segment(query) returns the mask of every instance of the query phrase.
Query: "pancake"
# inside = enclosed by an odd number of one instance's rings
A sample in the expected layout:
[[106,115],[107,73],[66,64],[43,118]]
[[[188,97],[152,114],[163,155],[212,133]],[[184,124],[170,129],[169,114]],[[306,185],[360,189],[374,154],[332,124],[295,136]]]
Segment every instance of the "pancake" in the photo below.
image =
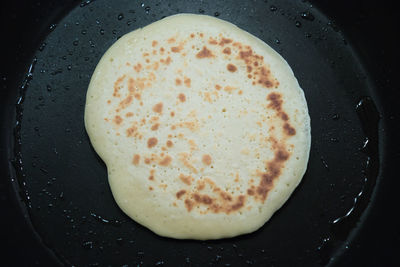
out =
[[159,235],[180,239],[197,239],[201,240],[231,237],[252,232],[258,229],[284,204],[301,180],[306,170],[310,148],[310,120],[304,94],[287,62],[263,41],[230,23],[205,15],[180,14],[168,17],[125,35],[109,48],[96,67],[88,89],[85,111],[85,124],[92,146],[107,166],[109,183],[114,197],[121,210],[134,220]]

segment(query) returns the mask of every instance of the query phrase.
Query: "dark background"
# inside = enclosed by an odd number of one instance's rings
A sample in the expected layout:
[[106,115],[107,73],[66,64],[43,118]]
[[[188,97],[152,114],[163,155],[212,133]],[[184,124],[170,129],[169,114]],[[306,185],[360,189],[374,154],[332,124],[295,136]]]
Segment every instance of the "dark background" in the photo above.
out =
[[[340,263],[347,266],[393,266],[398,265],[397,253],[400,249],[400,222],[397,214],[399,210],[398,206],[400,202],[397,197],[400,183],[397,165],[400,164],[400,144],[396,127],[399,122],[398,102],[400,95],[397,76],[399,57],[398,41],[399,29],[399,20],[394,3],[389,1],[332,1],[326,0],[313,2],[328,15],[334,18],[338,25],[349,38],[352,44],[358,51],[365,64],[373,75],[373,79],[379,88],[385,92],[381,94],[386,113],[380,115],[387,118],[392,122],[384,129],[388,135],[387,147],[381,148],[391,155],[390,160],[382,163],[382,181],[376,192],[375,202],[370,211],[369,218],[365,223],[351,247],[346,252]],[[52,261],[48,254],[44,251],[23,218],[23,214],[20,209],[20,205],[14,197],[10,197],[14,192],[6,176],[9,160],[6,156],[7,142],[6,135],[10,130],[7,126],[11,119],[2,110],[8,103],[9,85],[22,80],[26,69],[26,58],[30,58],[47,32],[48,25],[61,15],[69,6],[79,3],[79,1],[32,1],[25,0],[13,2],[8,1],[1,4],[1,32],[3,48],[3,53],[0,76],[1,81],[0,96],[0,111],[1,117],[0,144],[0,219],[0,239],[3,247],[0,251],[0,266],[40,266],[51,265]]]

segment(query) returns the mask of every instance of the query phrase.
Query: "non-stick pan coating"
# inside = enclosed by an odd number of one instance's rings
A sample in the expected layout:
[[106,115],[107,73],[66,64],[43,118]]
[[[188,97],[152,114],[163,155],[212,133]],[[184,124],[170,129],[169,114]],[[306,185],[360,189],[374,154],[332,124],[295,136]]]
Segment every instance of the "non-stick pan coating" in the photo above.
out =
[[[354,207],[354,200],[361,191],[365,193],[364,204],[373,200],[372,195],[364,190],[367,186],[379,187],[384,166],[385,168],[387,134],[384,130],[385,122],[381,120],[379,126],[359,117],[355,107],[362,101],[367,102],[368,119],[375,116],[377,122],[385,111],[379,93],[380,85],[376,83],[366,61],[352,44],[351,39],[332,18],[327,17],[319,8],[305,1],[132,1],[125,0],[112,1],[96,0],[65,7],[64,12],[46,22],[47,32],[42,29],[43,35],[34,50],[24,58],[26,75],[20,78],[18,92],[13,144],[9,146],[13,167],[9,170],[15,187],[20,189],[19,196],[27,207],[31,229],[60,263],[79,266],[163,265],[172,266],[235,265],[313,266],[340,261],[357,241],[367,216],[364,207],[358,208],[365,216],[359,216],[339,233],[334,231],[331,223]],[[198,13],[219,17],[235,24],[262,39],[280,53],[290,64],[307,98],[312,126],[312,145],[308,169],[302,182],[289,200],[264,227],[254,233],[236,238],[213,241],[184,241],[159,237],[128,218],[114,202],[108,185],[106,168],[92,148],[84,128],[83,117],[86,90],[92,73],[102,54],[122,35],[166,16],[183,12]],[[379,150],[371,152],[363,148],[367,137],[371,138]],[[369,127],[379,136],[367,136]],[[374,170],[368,169],[373,160]]]

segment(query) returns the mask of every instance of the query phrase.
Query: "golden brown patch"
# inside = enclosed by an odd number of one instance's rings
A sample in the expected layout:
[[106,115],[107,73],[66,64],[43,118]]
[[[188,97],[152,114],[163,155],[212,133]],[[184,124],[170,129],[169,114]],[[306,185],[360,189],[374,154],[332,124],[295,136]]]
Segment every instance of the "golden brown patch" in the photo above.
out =
[[148,158],[145,158],[144,161],[145,164],[150,164],[151,162],[152,161]]
[[157,138],[153,137],[148,139],[147,144],[148,148],[151,148],[155,146],[155,144],[156,146],[158,142]]
[[114,123],[118,125],[120,125],[123,121],[122,117],[118,115],[116,115],[113,120]]
[[180,178],[181,181],[187,185],[191,185],[192,179],[192,177],[190,176],[185,176],[184,174],[180,174],[179,178]]
[[137,130],[137,127],[135,126],[133,126],[129,128],[126,130],[126,133],[127,137],[131,137],[135,135]]
[[149,186],[149,190],[152,191],[153,189],[153,187]]
[[158,130],[160,124],[158,123],[156,123],[152,125],[151,130],[154,131]]
[[168,156],[166,156],[158,163],[162,166],[168,166],[172,161],[172,157]]
[[210,155],[206,154],[207,155],[203,155],[202,158],[202,162],[206,165],[211,165],[212,159]]
[[168,39],[167,42],[170,43],[174,43],[176,41],[174,37],[172,37]]
[[296,134],[296,132],[295,128],[292,127],[289,123],[285,123],[283,127],[284,130],[286,134],[292,136]]
[[127,112],[125,115],[125,117],[132,117],[134,114],[131,112]]
[[186,192],[186,190],[181,190],[177,192],[176,195],[176,196],[179,200],[183,194],[184,195]]
[[133,156],[132,162],[134,165],[138,165],[140,161],[140,155],[136,154]]
[[192,32],[190,35],[191,38],[194,38],[195,36],[194,32],[193,34]]
[[246,46],[244,50],[239,44],[239,50],[240,48],[239,54],[237,58],[244,61],[247,67],[247,72],[253,75],[250,77],[253,79],[252,84],[254,85],[259,84],[264,87],[269,88],[273,88],[273,87],[277,88],[279,86],[279,82],[272,75],[270,70],[264,62],[264,57],[254,53],[250,46]]
[[215,87],[216,90],[220,90],[222,87],[220,85],[216,84]]
[[154,47],[159,43],[155,40],[153,40],[152,43],[152,47]]
[[148,180],[153,181],[154,181],[154,175],[150,175],[148,178]]
[[227,66],[227,70],[231,72],[236,72],[237,68],[236,66],[232,64],[228,64]]
[[208,47],[204,46],[203,47],[203,48],[200,52],[196,54],[196,57],[200,59],[205,58],[214,57],[214,56],[210,50],[206,48]]
[[178,95],[178,99],[182,102],[185,102],[186,101],[186,97],[185,94],[181,93]]
[[275,93],[270,93],[267,97],[267,99],[271,102],[268,106],[268,108],[271,108],[277,110],[275,111],[280,111],[282,107],[283,100],[281,98],[281,94],[277,93],[273,92]]
[[107,104],[111,104],[111,100],[107,100]]
[[190,161],[190,157],[188,153],[182,152],[180,153],[179,154],[179,159],[183,164],[183,165],[189,169],[194,173],[196,173],[198,172],[196,168],[192,165]]
[[173,46],[175,47],[171,47],[171,51],[175,53],[179,53],[180,52],[182,48],[179,46]]
[[113,96],[116,97],[120,97],[119,90],[121,89],[121,85],[124,80],[126,76],[125,74],[123,75],[116,80],[114,84],[114,89]]
[[193,206],[193,201],[192,201],[189,199],[185,199],[184,204],[185,202],[186,209],[190,212],[192,210]]
[[137,64],[133,66],[134,70],[138,73],[142,70],[143,67],[142,66],[140,63],[137,63]]
[[127,97],[119,103],[119,105],[120,109],[124,109],[129,106],[132,103],[133,97],[130,95]]
[[187,77],[185,77],[184,82],[184,83],[186,86],[186,87],[190,88],[191,84],[191,79]]
[[210,36],[208,43],[212,45],[214,45],[218,44],[217,40],[216,40],[211,37]]
[[163,103],[161,102],[153,106],[152,110],[157,113],[162,113],[163,105]]
[[219,44],[221,46],[225,46],[223,45],[228,44],[232,42],[232,39],[222,38]]
[[231,53],[231,48],[229,47],[225,47],[227,48],[224,48],[222,52],[225,54],[230,55]]
[[178,78],[176,78],[175,83],[178,87],[179,86],[182,84],[182,81]]
[[167,147],[172,147],[173,146],[173,142],[169,140],[166,142]]

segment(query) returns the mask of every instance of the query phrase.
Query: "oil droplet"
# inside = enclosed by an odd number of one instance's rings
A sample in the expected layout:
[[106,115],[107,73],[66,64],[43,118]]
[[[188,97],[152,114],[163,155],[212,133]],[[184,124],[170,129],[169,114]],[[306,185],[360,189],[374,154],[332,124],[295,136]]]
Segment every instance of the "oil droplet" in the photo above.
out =
[[300,14],[301,18],[309,21],[314,21],[315,17],[314,16],[311,12],[307,11],[303,12]]
[[104,29],[100,29],[100,34],[103,35],[104,35],[105,31]]
[[273,12],[277,11],[277,7],[273,5],[270,6],[270,11]]
[[118,20],[122,20],[124,17],[123,13],[120,13],[117,18]]
[[301,23],[300,21],[296,21],[295,24],[296,27],[299,28],[303,25]]
[[214,15],[215,17],[219,17],[220,15],[220,13],[219,12],[215,12]]
[[203,14],[205,13],[205,10],[201,8],[198,10],[198,13]]

